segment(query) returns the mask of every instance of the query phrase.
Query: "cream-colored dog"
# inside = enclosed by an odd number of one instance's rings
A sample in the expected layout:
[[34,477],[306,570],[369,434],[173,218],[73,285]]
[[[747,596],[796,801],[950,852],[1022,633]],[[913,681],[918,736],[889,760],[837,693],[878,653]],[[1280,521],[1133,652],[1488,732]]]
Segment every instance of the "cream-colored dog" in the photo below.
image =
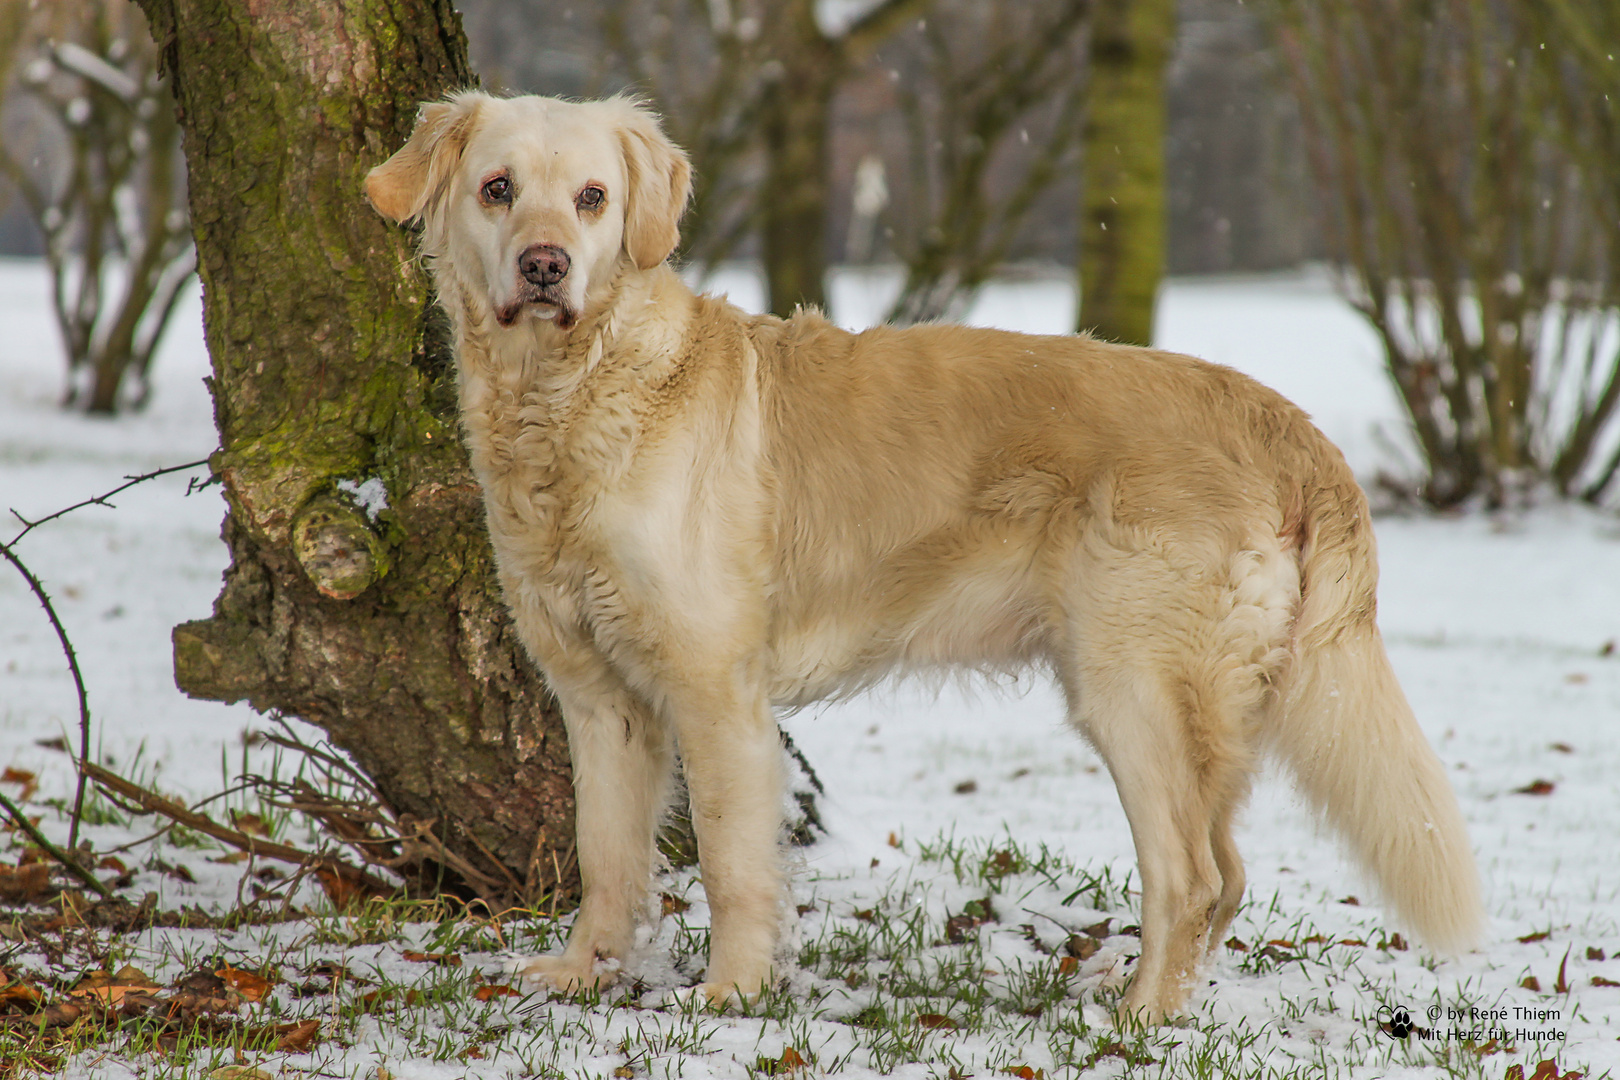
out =
[[1066,694],[1070,720],[1107,761],[1133,830],[1142,881],[1142,955],[1124,1005],[1149,1022],[1182,1010],[1204,952],[1220,940],[1241,899],[1245,874],[1230,833],[1263,752],[1276,753],[1414,930],[1442,949],[1467,947],[1482,922],[1475,867],[1456,801],[1395,680],[1375,624],[1375,543],[1364,498],[1338,452],[1288,401],[1236,372],[1193,359],[1079,337],[1039,337],[942,325],[847,333],[810,311],[782,321],[692,293],[667,265],[689,189],[689,163],[647,110],[626,99],[586,103],[463,92],[426,107],[410,141],[366,179],[371,203],[393,221],[421,220],[422,247],[455,330],[463,421],[505,593],[520,634],[562,706],[574,764],[583,899],[565,952],[529,961],[525,972],[562,991],[604,979],[630,948],[653,871],[654,835],[681,751],[713,926],[704,994],[717,1002],[767,986],[783,909],[781,752],[772,709],[850,693],[894,673],[944,667],[1050,670]]

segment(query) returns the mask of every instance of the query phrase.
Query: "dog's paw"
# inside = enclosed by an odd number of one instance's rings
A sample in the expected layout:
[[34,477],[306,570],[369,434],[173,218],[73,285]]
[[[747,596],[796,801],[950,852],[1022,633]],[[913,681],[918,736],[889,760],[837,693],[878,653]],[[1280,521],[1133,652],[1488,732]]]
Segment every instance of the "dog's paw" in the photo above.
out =
[[690,1004],[720,1012],[746,1006],[746,998],[733,983],[706,983],[672,990],[667,999],[668,1003],[682,1008]]
[[608,986],[616,979],[620,966],[618,961],[592,958],[583,963],[565,953],[560,955],[548,955],[517,958],[506,965],[508,974],[563,994],[576,994],[583,990],[599,990]]

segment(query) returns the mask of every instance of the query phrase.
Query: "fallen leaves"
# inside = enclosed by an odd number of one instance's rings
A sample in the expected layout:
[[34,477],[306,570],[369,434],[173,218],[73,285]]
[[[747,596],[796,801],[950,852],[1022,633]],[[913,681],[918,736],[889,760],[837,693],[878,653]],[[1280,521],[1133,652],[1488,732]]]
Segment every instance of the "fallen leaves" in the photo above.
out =
[[[1529,1080],[1581,1080],[1582,1075],[1578,1070],[1560,1074],[1555,1058],[1539,1062]],[[1507,1068],[1504,1080],[1527,1080],[1522,1065],[1514,1064]]]
[[46,901],[54,892],[51,883],[51,867],[43,862],[31,862],[24,865],[9,866],[0,862],[0,902],[15,904],[31,904]]
[[320,1033],[321,1022],[317,1017],[277,1026],[276,1031],[278,1036],[276,1048],[279,1052],[290,1053],[305,1053],[312,1049]]
[[785,1047],[778,1058],[758,1056],[755,1066],[765,1076],[787,1076],[801,1069],[805,1069],[812,1063],[813,1055],[810,1060],[796,1048],[790,1045]]
[[231,991],[236,993],[244,1002],[259,1002],[268,992],[272,983],[256,974],[226,965],[213,972]]
[[429,963],[452,967],[460,967],[463,961],[460,954],[450,953],[427,953],[409,950],[404,950],[402,955],[405,960],[418,963]]
[[[216,960],[182,976],[166,989],[136,966],[86,972],[67,987],[40,976],[0,971],[0,1031],[11,1031],[17,1053],[41,1068],[49,1068],[57,1050],[89,1046],[137,1025],[161,1053],[172,1053],[183,1045],[229,1045],[241,1051],[309,1053],[321,1039],[322,1021],[317,1018],[258,1024],[235,1017],[241,1006],[261,1000],[269,992],[273,980]],[[217,1069],[208,1076],[253,1077],[253,1070],[221,1074]]]
[[161,988],[138,968],[127,965],[114,973],[95,971],[86,974],[68,994],[75,999],[91,999],[104,1006],[123,1006],[128,998],[131,1004],[141,1008],[147,1008],[157,1004],[157,998],[152,994]]
[[38,789],[38,782],[36,774],[30,771],[8,766],[0,774],[0,783],[10,783],[20,785],[17,802],[27,802],[31,800]]
[[1556,784],[1552,781],[1544,779],[1538,779],[1523,787],[1512,789],[1512,793],[1534,796],[1543,796],[1550,795],[1556,789]]

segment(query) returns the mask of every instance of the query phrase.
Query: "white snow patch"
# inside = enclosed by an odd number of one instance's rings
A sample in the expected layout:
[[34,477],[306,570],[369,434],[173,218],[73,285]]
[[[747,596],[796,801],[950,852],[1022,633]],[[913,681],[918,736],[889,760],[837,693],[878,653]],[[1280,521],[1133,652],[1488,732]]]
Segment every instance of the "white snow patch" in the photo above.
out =
[[338,490],[348,495],[354,503],[366,513],[368,520],[375,522],[380,512],[389,506],[386,486],[380,478],[374,477],[357,482],[351,479],[341,479],[335,484]]

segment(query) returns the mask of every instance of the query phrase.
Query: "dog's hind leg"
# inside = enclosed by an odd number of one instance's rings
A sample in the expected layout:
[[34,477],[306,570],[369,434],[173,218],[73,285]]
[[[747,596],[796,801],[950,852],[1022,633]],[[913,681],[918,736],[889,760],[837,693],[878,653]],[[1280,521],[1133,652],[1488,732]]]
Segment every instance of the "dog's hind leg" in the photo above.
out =
[[1242,804],[1242,799],[1230,799],[1223,805],[1217,807],[1212,818],[1210,843],[1215,863],[1220,875],[1221,886],[1208,937],[1208,951],[1213,954],[1219,947],[1241,903],[1246,885],[1246,876],[1243,861],[1232,835],[1232,827],[1237,813]]
[[1156,1023],[1181,1011],[1202,957],[1224,879],[1211,844],[1214,819],[1181,706],[1153,675],[1113,670],[1106,673],[1092,671],[1081,676],[1080,707],[1072,712],[1076,724],[1090,737],[1110,769],[1131,827],[1141,883],[1141,954],[1122,1008],[1144,1023]]
[[1123,1006],[1143,1022],[1157,1022],[1183,1009],[1204,955],[1238,910],[1244,887],[1243,864],[1231,837],[1232,820],[1247,798],[1255,763],[1255,729],[1270,700],[1270,681],[1284,660],[1288,621],[1297,592],[1297,573],[1280,551],[1246,550],[1233,553],[1223,575],[1189,563],[1187,555],[1145,542],[1125,548],[1117,537],[1089,536],[1083,572],[1070,595],[1071,662],[1064,672],[1074,721],[1102,754],[1115,780],[1137,847],[1142,888],[1142,955]]

